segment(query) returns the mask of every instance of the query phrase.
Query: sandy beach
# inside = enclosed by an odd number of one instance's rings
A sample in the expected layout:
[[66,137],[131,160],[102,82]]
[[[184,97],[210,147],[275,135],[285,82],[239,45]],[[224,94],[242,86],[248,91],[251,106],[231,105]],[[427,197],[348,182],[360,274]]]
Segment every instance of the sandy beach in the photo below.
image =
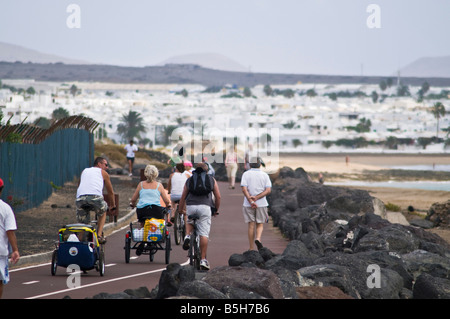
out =
[[[294,169],[301,167],[310,174],[314,179],[320,171],[325,177],[325,184],[329,179],[339,180],[336,176],[340,175],[355,178],[362,175],[365,170],[372,171],[377,171],[387,169],[392,166],[411,165],[450,165],[450,155],[406,154],[393,155],[389,154],[343,154],[280,154],[279,159],[280,167],[287,166]],[[382,200],[385,204],[390,203],[400,206],[401,210],[406,210],[408,206],[412,206],[418,211],[427,211],[433,203],[447,201],[450,197],[450,192],[444,191],[429,191],[416,189],[377,187],[361,187],[356,188],[368,190],[372,196],[376,197]]]
[[280,167],[287,166],[294,168],[300,167],[304,168],[306,172],[339,173],[360,173],[364,170],[377,170],[386,169],[391,166],[410,165],[450,165],[450,154],[446,155],[408,154],[398,154],[393,155],[387,154],[316,154],[309,154],[302,153],[298,154],[279,154],[279,163]]

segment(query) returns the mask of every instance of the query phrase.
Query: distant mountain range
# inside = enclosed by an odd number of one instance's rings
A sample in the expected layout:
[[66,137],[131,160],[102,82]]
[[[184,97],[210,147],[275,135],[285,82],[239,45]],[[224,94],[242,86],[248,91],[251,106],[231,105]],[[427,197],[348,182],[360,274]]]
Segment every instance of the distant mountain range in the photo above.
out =
[[407,65],[400,69],[400,75],[408,77],[437,77],[450,78],[450,56],[446,56],[442,57],[424,57],[417,60]]
[[157,64],[157,66],[162,66],[168,64],[193,64],[203,66],[201,67],[217,70],[229,71],[238,72],[249,72],[246,68],[237,62],[227,57],[220,54],[214,53],[197,53],[195,54],[190,54],[175,56],[163,61],[163,62]]
[[[250,87],[260,84],[295,84],[299,82],[308,83],[320,83],[339,84],[343,83],[378,84],[387,77],[377,76],[335,76],[304,74],[253,73],[248,71],[239,63],[219,54],[209,53],[178,56],[166,60],[155,66],[139,67],[129,67],[93,64],[85,61],[76,60],[43,53],[18,46],[0,42],[0,79],[33,79],[39,81],[57,81],[61,82],[76,81],[110,82],[121,83],[152,83],[201,84],[207,86],[219,86],[227,84],[233,84]],[[432,86],[450,86],[450,57],[443,58],[428,58],[420,59],[401,69],[400,73],[403,84],[414,85],[422,85],[425,80]]]
[[2,42],[0,42],[0,61],[11,62],[17,62],[17,61],[25,63],[31,62],[34,63],[53,63],[76,64],[90,64],[90,62],[73,59],[71,59],[41,52],[16,45]]

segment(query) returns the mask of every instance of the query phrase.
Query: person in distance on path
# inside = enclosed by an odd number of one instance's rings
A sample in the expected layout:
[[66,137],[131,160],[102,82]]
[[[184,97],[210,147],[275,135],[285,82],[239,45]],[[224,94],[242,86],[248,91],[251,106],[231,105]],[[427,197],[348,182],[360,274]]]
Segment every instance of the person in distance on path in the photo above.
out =
[[244,172],[241,179],[241,187],[244,195],[243,210],[244,221],[248,224],[248,235],[250,250],[254,250],[254,242],[259,250],[263,247],[261,240],[264,224],[268,222],[268,204],[266,196],[270,194],[272,185],[268,174],[260,170],[261,162],[258,157],[250,159],[250,169]]
[[129,175],[131,178],[133,171],[133,166],[135,158],[135,152],[139,151],[137,145],[134,144],[133,140],[130,140],[129,143],[123,148],[125,149],[127,153],[126,156],[129,166]]

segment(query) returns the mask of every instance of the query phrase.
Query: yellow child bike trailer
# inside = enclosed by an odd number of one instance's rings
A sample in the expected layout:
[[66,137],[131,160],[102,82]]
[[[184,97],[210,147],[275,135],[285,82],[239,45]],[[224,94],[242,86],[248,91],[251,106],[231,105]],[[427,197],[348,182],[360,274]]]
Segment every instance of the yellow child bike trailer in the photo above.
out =
[[61,228],[58,233],[59,239],[55,244],[56,247],[52,255],[51,274],[55,275],[58,266],[66,268],[72,265],[76,265],[84,272],[95,268],[100,274],[102,276],[104,275],[105,267],[104,246],[99,244],[95,228],[93,226],[85,224],[70,224]]

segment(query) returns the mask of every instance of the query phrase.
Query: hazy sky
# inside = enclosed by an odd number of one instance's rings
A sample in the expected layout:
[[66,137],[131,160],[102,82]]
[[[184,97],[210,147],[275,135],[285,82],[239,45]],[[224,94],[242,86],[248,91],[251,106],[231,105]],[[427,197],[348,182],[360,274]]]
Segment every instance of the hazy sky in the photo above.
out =
[[[0,0],[0,41],[19,45],[46,53],[98,63],[134,66],[154,65],[173,56],[194,53],[218,53],[233,59],[253,72],[360,75],[392,75],[399,68],[421,57],[450,56],[450,0],[230,0],[226,1],[208,0],[119,0]],[[74,3],[80,11],[69,10]]]

